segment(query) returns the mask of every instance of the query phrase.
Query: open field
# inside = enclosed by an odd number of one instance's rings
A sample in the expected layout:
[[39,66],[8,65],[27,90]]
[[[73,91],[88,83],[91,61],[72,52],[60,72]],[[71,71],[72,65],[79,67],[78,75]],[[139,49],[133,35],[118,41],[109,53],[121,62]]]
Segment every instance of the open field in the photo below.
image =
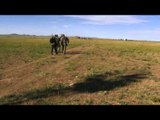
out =
[[109,40],[91,39],[87,40],[72,38],[70,38],[70,43],[67,49],[67,53],[65,56],[61,53],[57,55],[50,55],[50,50],[49,37],[23,36],[0,36],[0,105],[8,104],[33,105],[138,105],[160,105],[160,42],[127,41],[119,41]]

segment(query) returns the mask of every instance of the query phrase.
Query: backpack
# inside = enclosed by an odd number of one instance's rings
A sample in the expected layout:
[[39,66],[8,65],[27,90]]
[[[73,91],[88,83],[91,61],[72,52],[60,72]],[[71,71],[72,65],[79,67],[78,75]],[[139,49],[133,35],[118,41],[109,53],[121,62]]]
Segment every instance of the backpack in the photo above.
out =
[[54,43],[54,38],[52,38],[54,37],[50,38],[50,43]]

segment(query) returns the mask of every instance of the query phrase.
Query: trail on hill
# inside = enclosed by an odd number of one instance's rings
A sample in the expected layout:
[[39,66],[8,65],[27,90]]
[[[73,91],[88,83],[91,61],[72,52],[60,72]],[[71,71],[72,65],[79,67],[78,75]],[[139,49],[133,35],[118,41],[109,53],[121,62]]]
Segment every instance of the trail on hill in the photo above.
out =
[[[37,87],[41,86],[45,86],[45,84],[46,78],[39,74],[38,75],[35,73],[38,73],[40,69],[45,72],[41,72],[44,74],[57,74],[63,71],[64,65],[65,64],[68,62],[73,60],[80,56],[82,53],[90,49],[92,47],[90,46],[82,46],[74,48],[68,50],[66,55],[61,54],[54,56],[52,56],[50,55],[44,58],[40,58],[39,60],[36,60],[27,64],[19,65],[16,67],[7,69],[6,71],[2,71],[4,72],[0,74],[4,75],[0,81],[0,89],[1,89],[0,93],[0,97],[4,96],[5,95],[22,92],[23,92],[33,88],[31,87],[35,87],[34,85],[38,85]],[[47,62],[49,59],[51,63],[49,64],[45,64],[46,60]]]

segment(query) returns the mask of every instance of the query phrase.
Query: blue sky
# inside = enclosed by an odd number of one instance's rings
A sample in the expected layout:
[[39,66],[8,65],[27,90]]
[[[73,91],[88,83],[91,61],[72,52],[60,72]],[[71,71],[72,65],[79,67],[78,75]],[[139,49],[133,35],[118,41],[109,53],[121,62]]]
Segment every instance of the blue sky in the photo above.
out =
[[7,34],[14,33],[23,34],[42,35],[61,34],[63,33],[69,36],[75,36],[96,37],[104,38],[125,39],[145,40],[149,40],[160,41],[160,15],[0,15],[0,34]]

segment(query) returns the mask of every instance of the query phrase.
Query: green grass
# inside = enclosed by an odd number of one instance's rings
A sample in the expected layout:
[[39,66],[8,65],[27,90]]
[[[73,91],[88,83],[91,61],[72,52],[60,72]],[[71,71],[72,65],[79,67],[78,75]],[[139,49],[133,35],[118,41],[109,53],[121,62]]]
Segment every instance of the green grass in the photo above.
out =
[[[37,62],[32,66],[33,70],[28,68],[28,79],[22,77],[17,83],[21,81],[23,82],[32,78],[34,82],[31,87],[30,91],[26,91],[20,92],[17,89],[17,93],[11,92],[12,94],[7,95],[0,98],[0,104],[40,104],[44,105],[49,104],[74,104],[79,105],[83,104],[88,105],[101,104],[99,105],[112,104],[124,105],[135,104],[160,104],[160,98],[159,100],[160,93],[159,88],[160,82],[159,78],[160,58],[160,43],[156,42],[130,41],[124,41],[102,40],[98,39],[86,40],[81,40],[73,38],[70,38],[70,43],[68,47],[75,54],[66,54],[65,56],[61,54],[57,56]],[[15,66],[32,62],[39,59],[44,58],[50,55],[50,49],[49,38],[45,37],[23,37],[21,36],[17,37],[0,37],[0,79],[4,78],[3,70]],[[19,90],[30,84],[29,82],[25,82],[24,86],[20,86]],[[76,51],[84,51],[77,54],[72,48],[77,48],[78,50]],[[55,73],[54,70],[59,70],[60,66],[60,70],[59,73]],[[29,75],[29,70],[35,72],[35,74],[31,73]],[[62,65],[54,68],[58,64],[61,63]],[[70,59],[76,55],[79,56],[72,59]],[[84,50],[86,46],[89,50]],[[16,75],[11,77],[16,78]],[[5,82],[6,85],[10,82]],[[81,46],[80,50],[78,48]]]
[[[40,37],[33,37],[15,36],[7,36],[9,37],[0,36],[0,69],[4,69],[7,64],[8,67],[8,64],[14,64],[15,61],[19,63],[19,64],[24,63],[28,63],[32,61],[37,60],[39,59],[47,56],[50,55],[50,47],[49,38],[47,37],[42,38]],[[68,49],[80,46],[81,45],[85,43],[77,40],[77,42],[72,42],[73,40],[71,37],[70,44],[68,47]]]

